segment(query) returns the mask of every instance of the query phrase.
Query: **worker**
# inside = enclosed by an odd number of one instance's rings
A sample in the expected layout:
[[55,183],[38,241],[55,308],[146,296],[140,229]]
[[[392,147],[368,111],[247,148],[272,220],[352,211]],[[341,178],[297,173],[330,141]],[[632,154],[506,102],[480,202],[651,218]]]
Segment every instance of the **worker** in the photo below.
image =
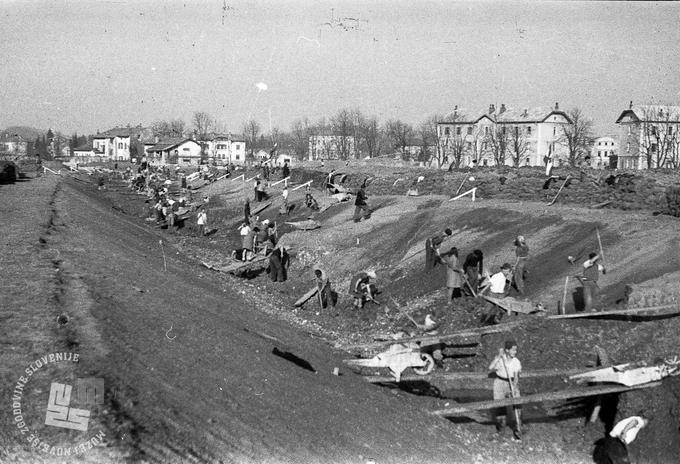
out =
[[[520,397],[519,379],[522,368],[521,363],[517,357],[518,346],[516,342],[512,340],[507,340],[496,356],[489,365],[488,370],[494,374],[493,395],[493,400],[502,400],[508,398],[515,398]],[[501,434],[506,424],[510,423],[513,431],[513,440],[521,441],[521,426],[520,411],[519,407],[511,406],[506,406],[505,416],[497,410],[493,412],[497,431]]]
[[477,249],[467,255],[463,265],[463,271],[467,280],[469,287],[463,290],[470,296],[475,296],[472,294],[478,292],[479,284],[483,274],[483,254],[481,250]]
[[270,255],[269,258],[269,266],[268,271],[270,279],[274,282],[283,282],[287,280],[287,272],[289,265],[290,259],[285,247],[276,247]]
[[458,254],[458,249],[452,246],[448,252],[441,256],[442,261],[446,267],[447,304],[450,304],[454,298],[458,298],[462,297],[461,287],[462,285],[462,270],[459,265]]
[[432,237],[427,239],[425,245],[425,271],[430,272],[435,267],[437,263],[442,262],[441,260],[440,247],[444,240],[452,235],[452,231],[450,228],[446,228],[443,234]]
[[241,260],[244,261],[251,259],[252,254],[253,240],[253,236],[250,225],[245,222],[239,227],[242,243],[242,253],[240,257]]
[[367,178],[362,184],[360,188],[357,192],[355,200],[355,212],[353,218],[354,222],[359,222],[363,218],[369,219],[371,213],[367,201],[368,197],[365,191]]
[[332,289],[331,281],[325,272],[321,269],[318,268],[314,270],[315,277],[315,281],[317,285],[319,302],[322,310],[330,305],[333,309],[337,301],[337,294]]
[[593,252],[589,254],[589,259],[584,262],[582,276],[578,277],[582,284],[583,292],[583,307],[584,311],[590,311],[594,309],[593,305],[599,294],[599,290],[598,281],[600,273],[606,274],[606,268],[601,264],[597,262],[600,258],[597,253]]
[[207,215],[205,211],[202,209],[200,209],[197,216],[197,224],[200,236],[205,236],[206,234]]
[[525,237],[521,235],[518,235],[514,243],[514,249],[516,256],[516,262],[513,271],[513,283],[515,288],[520,295],[524,295],[525,291],[525,281],[526,265],[529,254],[529,248],[526,243]]
[[305,188],[305,203],[306,207],[314,210],[318,210],[319,208],[318,202],[314,198],[311,192],[311,187],[308,183]]
[[377,288],[375,284],[370,282],[371,278],[375,280],[378,277],[374,271],[368,270],[370,271],[361,272],[353,277],[350,283],[350,292],[353,297],[353,305],[355,309],[361,309],[367,301],[378,302],[373,298],[377,292]]
[[288,215],[289,211],[288,199],[289,193],[287,183],[285,181],[284,186],[282,193],[282,198],[283,202],[281,208],[280,206],[279,214],[284,214]]
[[627,446],[634,441],[639,431],[647,425],[649,421],[640,416],[633,416],[622,420],[616,424],[610,432],[602,439],[597,442],[596,447],[593,453],[593,459],[596,464],[630,464]]
[[282,178],[286,178],[290,176],[290,170],[288,165],[288,161],[285,161],[282,170]]
[[249,198],[245,198],[244,209],[244,222],[247,224],[251,223],[250,222],[250,202]]
[[[500,268],[499,272],[491,276],[487,284],[481,289],[479,293],[484,293],[488,288],[490,297],[500,299],[505,298],[508,294],[510,286],[510,281],[512,274],[512,266],[508,263],[503,263]],[[496,324],[500,322],[503,313],[496,305],[490,302],[487,302],[486,311],[482,318],[482,323],[487,323]]]

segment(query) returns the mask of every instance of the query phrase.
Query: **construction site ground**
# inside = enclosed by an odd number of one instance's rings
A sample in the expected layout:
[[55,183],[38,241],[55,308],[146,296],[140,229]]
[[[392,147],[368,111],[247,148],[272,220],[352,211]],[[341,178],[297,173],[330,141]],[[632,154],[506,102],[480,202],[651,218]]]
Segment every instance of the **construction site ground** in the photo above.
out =
[[[2,197],[3,301],[0,313],[6,356],[0,372],[6,408],[0,439],[2,462],[56,462],[25,445],[11,418],[10,391],[27,363],[45,353],[73,349],[82,353],[81,374],[106,378],[106,409],[96,419],[107,432],[106,444],[78,458],[82,462],[240,462],[427,463],[590,463],[594,442],[604,435],[603,422],[584,426],[589,401],[524,406],[524,440],[519,444],[496,432],[491,421],[480,424],[465,418],[442,419],[430,413],[458,402],[491,399],[490,379],[475,383],[443,380],[404,383],[400,388],[368,384],[360,375],[388,374],[385,370],[348,368],[341,360],[357,356],[337,347],[398,334],[420,333],[403,311],[422,323],[428,313],[439,323],[439,334],[477,327],[486,303],[468,297],[447,305],[443,267],[424,273],[424,241],[449,226],[454,234],[442,247],[457,246],[461,259],[474,249],[483,249],[485,267],[495,273],[503,262],[514,263],[512,242],[518,234],[525,235],[532,254],[528,263],[527,297],[554,314],[563,297],[565,277],[580,273],[579,265],[598,247],[596,229],[600,231],[607,272],[602,278],[599,309],[615,308],[627,284],[633,287],[628,306],[649,306],[677,302],[680,295],[680,244],[677,218],[644,211],[597,210],[584,205],[489,199],[447,201],[451,195],[406,196],[369,194],[372,218],[354,224],[352,203],[334,204],[319,214],[303,206],[304,189],[290,192],[291,213],[280,215],[280,190],[270,189],[274,202],[258,216],[278,222],[281,243],[289,248],[292,258],[287,282],[270,282],[265,272],[239,277],[209,270],[200,263],[226,261],[241,242],[237,229],[242,220],[243,195],[252,195],[252,187],[225,179],[197,190],[196,199],[209,194],[208,221],[217,230],[208,237],[199,237],[191,219],[176,233],[154,227],[146,197],[131,192],[122,180],[111,178],[105,191],[98,191],[96,177],[48,175],[0,187]],[[678,354],[680,319],[627,317],[550,321],[537,315],[505,316],[504,321],[522,321],[512,332],[473,338],[446,349],[441,372],[484,371],[506,338],[517,340],[524,370],[592,367],[595,345],[605,349],[612,362],[650,361]],[[639,413],[652,420],[629,449],[635,463],[673,463],[680,454],[680,381],[674,376],[657,388],[620,395],[615,419]],[[380,305],[369,303],[361,310],[353,309],[348,287],[353,274],[370,268],[377,272]],[[314,298],[298,309],[292,303],[312,287],[315,266],[327,271],[340,298],[335,308],[321,308]],[[561,377],[522,380],[522,394],[569,388]],[[318,230],[300,231],[284,223],[304,220],[311,216],[322,224]],[[45,433],[55,442],[68,443],[74,435],[47,429]],[[573,311],[572,295],[577,285],[572,277],[567,293],[567,312]],[[323,206],[329,201],[322,190],[312,191]],[[68,314],[68,324],[56,322],[62,313]]]

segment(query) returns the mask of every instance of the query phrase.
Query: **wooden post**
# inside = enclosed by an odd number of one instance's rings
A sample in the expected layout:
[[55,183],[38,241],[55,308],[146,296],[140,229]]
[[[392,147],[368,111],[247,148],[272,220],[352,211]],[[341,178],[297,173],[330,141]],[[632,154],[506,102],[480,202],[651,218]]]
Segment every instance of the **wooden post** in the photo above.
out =
[[[596,345],[594,348],[596,355],[596,362],[597,366],[608,367],[610,363],[608,355],[604,349]],[[590,423],[594,423],[599,417],[600,412],[601,408],[601,396],[599,396],[591,414],[588,421]]]
[[566,276],[565,280],[565,284],[564,286],[562,302],[561,306],[561,310],[562,310],[560,314],[565,314],[566,312],[566,300],[567,292],[568,288],[569,276]]

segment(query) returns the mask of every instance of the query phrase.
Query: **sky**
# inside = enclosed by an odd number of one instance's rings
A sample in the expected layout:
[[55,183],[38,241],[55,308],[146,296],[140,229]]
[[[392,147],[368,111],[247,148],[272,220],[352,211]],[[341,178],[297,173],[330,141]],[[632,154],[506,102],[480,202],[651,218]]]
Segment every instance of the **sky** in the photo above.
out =
[[355,108],[382,121],[396,118],[416,125],[434,115],[451,112],[455,106],[483,110],[491,104],[520,108],[559,104],[561,109],[579,108],[594,121],[597,136],[613,133],[615,120],[632,99],[634,103],[680,104],[680,26],[680,3],[674,2],[415,1],[207,0],[74,1],[0,0],[0,128],[18,124],[64,132],[93,133],[121,125],[148,125],[156,120],[184,119],[189,127],[194,112],[203,110],[219,121],[221,130],[239,133],[245,120],[256,119],[267,134],[273,127],[286,131],[295,119],[330,117],[342,108]]

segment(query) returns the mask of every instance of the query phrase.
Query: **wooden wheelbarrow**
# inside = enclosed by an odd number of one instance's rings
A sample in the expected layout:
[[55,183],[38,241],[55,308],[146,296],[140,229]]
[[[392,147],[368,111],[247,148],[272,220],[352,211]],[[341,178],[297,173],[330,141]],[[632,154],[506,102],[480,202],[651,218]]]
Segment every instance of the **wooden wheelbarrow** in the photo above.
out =
[[416,374],[421,375],[427,375],[435,368],[435,362],[433,358],[430,354],[421,352],[421,347],[415,343],[392,344],[387,350],[369,359],[358,359],[344,360],[345,363],[351,366],[382,368],[387,367],[398,383],[403,371],[411,367]]

